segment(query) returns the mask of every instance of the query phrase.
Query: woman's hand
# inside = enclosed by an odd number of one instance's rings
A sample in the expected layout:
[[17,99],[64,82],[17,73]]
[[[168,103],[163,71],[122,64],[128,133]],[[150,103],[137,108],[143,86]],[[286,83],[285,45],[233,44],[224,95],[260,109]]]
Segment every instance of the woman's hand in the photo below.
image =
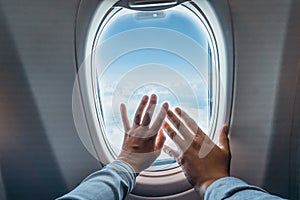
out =
[[[168,104],[164,103],[158,115],[150,128],[150,125],[155,108],[157,104],[157,96],[153,94],[150,98],[150,102],[148,96],[143,96],[139,106],[135,114],[134,121],[133,125],[131,126],[127,115],[126,106],[123,104],[120,106],[121,114],[125,132],[122,149],[118,159],[122,160],[128,163],[132,166],[135,171],[136,175],[137,175],[142,171],[150,166],[156,159],[160,154],[162,148],[165,141],[165,137],[160,129],[165,118],[168,108]],[[144,111],[146,113],[143,115]]]
[[[168,123],[164,122],[163,129],[174,142],[176,143],[180,150],[180,152],[174,150],[167,146],[164,146],[164,151],[176,159],[182,166],[184,172],[189,181],[195,188],[199,189],[201,194],[204,195],[206,188],[212,183],[218,179],[229,176],[230,161],[231,157],[229,144],[229,140],[227,135],[228,131],[228,127],[224,126],[221,131],[219,138],[219,146],[215,145],[210,139],[198,126],[195,121],[188,116],[185,112],[176,107],[175,111],[177,115],[168,109],[167,116],[168,119],[175,129],[175,131]],[[176,131],[180,133],[181,137],[176,132]]]

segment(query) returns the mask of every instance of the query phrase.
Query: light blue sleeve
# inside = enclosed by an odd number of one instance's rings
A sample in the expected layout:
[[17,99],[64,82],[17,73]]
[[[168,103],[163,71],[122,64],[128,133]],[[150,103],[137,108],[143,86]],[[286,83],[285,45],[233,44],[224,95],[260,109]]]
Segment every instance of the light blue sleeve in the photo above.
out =
[[227,178],[222,178],[212,183],[207,189],[205,193],[204,200],[224,200],[222,199],[231,200],[242,200],[240,199],[247,200],[282,200],[282,198],[272,195],[260,188],[255,186],[249,185],[243,181],[237,178],[231,177],[225,177]]
[[130,165],[125,162],[118,160],[116,160],[106,166],[102,169],[90,175],[86,178],[73,190],[67,194],[57,199],[58,200],[116,200],[120,200],[126,198],[127,194],[131,192],[135,185],[135,175],[133,170]]

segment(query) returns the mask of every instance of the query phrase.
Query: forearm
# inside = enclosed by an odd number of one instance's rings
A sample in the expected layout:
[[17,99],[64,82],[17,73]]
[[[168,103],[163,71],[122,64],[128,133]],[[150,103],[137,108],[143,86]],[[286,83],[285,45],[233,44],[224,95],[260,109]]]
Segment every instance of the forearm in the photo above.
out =
[[111,200],[115,200],[124,199],[127,195],[134,188],[135,182],[135,176],[133,171],[131,167],[127,163],[118,160],[111,163],[102,169],[90,175],[82,181],[82,183],[69,193],[57,199],[58,200],[104,200],[102,199]]
[[205,193],[204,199],[207,200],[218,200],[225,199],[232,200],[249,199],[253,200],[253,199],[257,200],[264,199],[264,200],[271,199],[269,200],[278,199],[278,200],[283,199],[282,198],[272,195],[269,194],[262,189],[258,187],[250,185],[239,179],[232,177],[225,177],[227,178],[222,178],[212,183],[207,189]]

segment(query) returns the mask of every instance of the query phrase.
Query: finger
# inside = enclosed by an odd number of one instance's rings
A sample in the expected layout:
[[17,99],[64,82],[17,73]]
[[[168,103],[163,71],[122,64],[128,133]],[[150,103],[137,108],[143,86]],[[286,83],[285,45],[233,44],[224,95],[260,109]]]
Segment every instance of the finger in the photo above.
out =
[[148,126],[150,124],[151,120],[152,117],[157,103],[157,97],[154,93],[153,95],[151,95],[149,104],[147,109],[143,118],[143,120],[141,124],[143,126]]
[[162,107],[153,124],[151,127],[151,128],[154,132],[158,132],[161,127],[164,120],[169,106],[168,103],[164,103]]
[[186,143],[190,144],[194,137],[194,136],[182,121],[170,110],[169,111],[168,109],[167,116],[169,120],[179,132],[180,133],[181,133]]
[[135,114],[133,128],[135,128],[140,125],[142,115],[145,108],[147,104],[148,100],[149,97],[145,95],[144,97],[143,95],[143,97]]
[[184,141],[173,129],[168,123],[164,122],[163,125],[163,129],[166,133],[174,142],[181,150],[185,151],[187,147],[186,146]]
[[228,130],[229,130],[227,125],[224,125],[219,136],[219,146],[225,153],[230,154],[230,148],[228,134]]
[[125,132],[129,131],[130,129],[130,123],[128,118],[127,111],[125,104],[121,104],[120,107],[121,115],[124,128]]
[[193,119],[186,113],[181,109],[180,108],[176,108],[175,110],[176,114],[178,114],[187,125],[196,135],[200,136],[205,137],[205,134]]
[[180,154],[179,152],[166,145],[163,146],[163,151],[171,157],[172,157],[176,160],[178,161]]
[[161,128],[157,136],[155,144],[155,150],[161,150],[163,146],[166,139],[166,138],[163,133],[162,129]]

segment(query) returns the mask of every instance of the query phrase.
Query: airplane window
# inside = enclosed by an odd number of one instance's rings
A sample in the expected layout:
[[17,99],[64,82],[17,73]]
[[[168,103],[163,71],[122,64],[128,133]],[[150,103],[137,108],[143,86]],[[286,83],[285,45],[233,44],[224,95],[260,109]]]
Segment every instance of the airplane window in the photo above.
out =
[[[115,7],[102,21],[99,27],[93,44],[92,67],[92,75],[94,83],[94,97],[99,121],[102,125],[101,135],[104,139],[111,154],[116,157],[120,151],[124,134],[123,127],[119,112],[119,105],[125,102],[131,120],[142,95],[154,93],[158,95],[158,106],[167,100],[172,108],[179,106],[188,112],[198,123],[208,136],[214,138],[215,115],[214,111],[218,105],[218,54],[212,30],[202,17],[183,4],[163,9],[144,11],[121,7]],[[171,169],[178,166],[176,161],[163,153],[147,171],[158,171]],[[176,146],[168,138],[166,143],[176,149]]]
[[[73,90],[73,115],[77,131],[82,142],[88,151],[103,164],[107,164],[116,159],[121,149],[124,133],[119,107],[122,102],[126,104],[129,117],[131,121],[142,95],[158,94],[158,103],[154,117],[156,116],[163,102],[169,102],[171,109],[179,106],[195,119],[203,130],[214,142],[218,142],[219,132],[224,123],[229,123],[231,110],[233,75],[233,52],[230,17],[225,2],[212,4],[211,1],[201,0],[111,0],[109,1],[100,1],[91,18],[86,34],[80,31],[76,32],[77,49],[78,71]],[[138,176],[135,188],[131,195],[136,199],[177,199],[172,196],[177,195],[185,199],[192,199],[190,195],[194,195],[193,187],[189,184],[176,161],[167,155],[162,153],[150,168],[144,171]],[[82,30],[85,25],[85,19],[79,17],[79,22],[76,30]],[[166,143],[176,149],[176,145],[167,137]],[[82,36],[85,40],[81,42]],[[165,190],[160,190],[161,186]]]

